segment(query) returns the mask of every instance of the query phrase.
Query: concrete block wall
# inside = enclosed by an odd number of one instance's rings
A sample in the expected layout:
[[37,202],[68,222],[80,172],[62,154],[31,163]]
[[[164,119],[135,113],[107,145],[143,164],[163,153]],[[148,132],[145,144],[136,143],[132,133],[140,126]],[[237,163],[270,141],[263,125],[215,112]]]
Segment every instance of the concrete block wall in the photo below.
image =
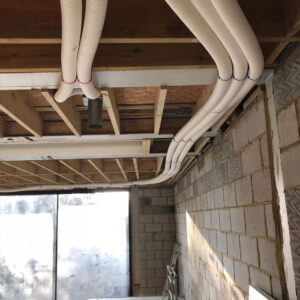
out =
[[279,67],[275,70],[273,83],[274,89],[274,96],[277,109],[277,119],[279,138],[283,176],[286,199],[289,225],[293,260],[297,292],[297,296],[300,298],[300,137],[300,60],[300,43],[290,45],[286,52]]
[[173,188],[138,188],[132,189],[131,194],[137,200],[131,205],[136,205],[135,214],[131,216],[136,220],[135,224],[138,228],[135,238],[134,250],[132,254],[132,258],[136,266],[133,270],[136,274],[136,280],[134,288],[134,295],[141,295],[145,296],[152,295],[161,295],[166,277],[166,265],[170,263],[171,256],[175,240],[175,230],[174,207]]
[[174,190],[177,239],[180,245],[179,266],[179,273],[180,291],[188,299],[247,299],[249,284],[259,287],[277,300],[282,298],[281,286],[279,274],[279,267],[276,254],[276,240],[274,220],[272,208],[272,194],[266,133],[266,124],[264,104],[264,99],[258,99],[256,103],[242,116],[236,126],[211,147],[198,162],[175,186]]

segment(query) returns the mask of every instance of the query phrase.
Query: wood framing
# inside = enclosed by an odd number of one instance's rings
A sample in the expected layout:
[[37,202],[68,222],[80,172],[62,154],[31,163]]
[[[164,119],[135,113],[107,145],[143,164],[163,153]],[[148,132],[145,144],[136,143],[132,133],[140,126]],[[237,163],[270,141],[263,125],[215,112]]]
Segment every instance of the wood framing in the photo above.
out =
[[139,177],[139,172],[138,159],[137,158],[133,158],[133,162],[136,175],[137,180],[139,180],[140,176]]
[[33,107],[29,105],[24,97],[24,93],[17,91],[0,91],[0,109],[19,124],[26,130],[32,134],[37,137],[42,137],[42,120],[40,115]]
[[151,141],[152,140],[143,140],[143,147],[142,145],[143,149],[143,153],[145,154],[149,154],[150,153]]
[[0,137],[1,139],[4,135],[4,129],[5,123],[4,125],[4,120],[0,115]]
[[124,169],[124,163],[122,159],[115,159],[116,162],[123,176],[125,181],[128,181],[128,178],[126,173]]
[[90,179],[90,178],[83,174],[82,174],[81,170],[80,161],[78,160],[59,160],[59,162],[81,177],[87,181],[87,182],[92,183],[94,182]]
[[75,98],[81,96],[75,96],[71,97],[64,102],[60,103],[57,102],[54,98],[54,94],[48,91],[42,91],[41,93],[43,96],[53,108],[62,119],[74,135],[79,137],[81,134],[82,129],[81,126],[81,118],[79,113],[75,105]]
[[154,133],[155,135],[159,135],[163,113],[165,102],[167,94],[167,87],[160,87],[158,90],[155,104],[154,117]]
[[103,166],[102,168],[102,161],[100,160],[90,159],[88,160],[87,160],[90,165],[104,178],[107,182],[111,182],[109,178],[106,176],[102,170]]
[[155,174],[156,176],[160,173],[162,165],[164,158],[165,157],[158,157],[157,160],[157,166]]

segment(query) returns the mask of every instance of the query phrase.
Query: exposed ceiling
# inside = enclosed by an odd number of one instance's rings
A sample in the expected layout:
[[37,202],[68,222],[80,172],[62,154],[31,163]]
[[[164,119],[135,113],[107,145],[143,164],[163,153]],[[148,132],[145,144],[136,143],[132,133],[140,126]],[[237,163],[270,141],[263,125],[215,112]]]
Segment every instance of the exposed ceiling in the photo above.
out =
[[[61,160],[42,160],[6,161],[0,162],[0,186],[6,188],[45,184],[75,184],[111,182],[118,182],[152,178],[160,172],[170,138],[158,138],[162,134],[176,134],[179,130],[203,104],[211,93],[213,86],[201,85],[202,86],[120,87],[103,90],[105,104],[103,129],[89,129],[87,125],[87,107],[83,105],[82,96],[74,96],[63,104],[57,104],[53,98],[53,90],[0,91],[0,134],[3,143],[14,143],[18,141],[31,141],[34,136],[41,143],[45,137],[73,136],[138,134],[143,144],[144,157],[123,158],[119,157],[93,159]],[[138,0],[109,0],[108,9],[103,34],[94,63],[95,70],[131,70],[164,69],[202,68],[215,68],[214,63],[202,46],[195,40],[189,31],[163,0],[142,1]],[[42,1],[34,0],[26,1],[18,0],[0,1],[1,16],[0,21],[0,73],[37,72],[51,72],[60,70],[60,50],[61,22],[59,1],[47,0]],[[293,0],[284,1],[276,0],[239,0],[241,5],[259,40],[265,57],[265,68],[275,67],[280,54],[289,43],[299,41],[299,5]],[[155,138],[143,138],[143,134],[156,134]],[[199,151],[204,145],[202,141],[195,149]],[[186,168],[194,156],[187,158]],[[162,154],[154,157],[149,154]],[[20,148],[22,144],[14,144]],[[132,137],[128,140],[137,140]],[[219,124],[217,129],[223,125]]]

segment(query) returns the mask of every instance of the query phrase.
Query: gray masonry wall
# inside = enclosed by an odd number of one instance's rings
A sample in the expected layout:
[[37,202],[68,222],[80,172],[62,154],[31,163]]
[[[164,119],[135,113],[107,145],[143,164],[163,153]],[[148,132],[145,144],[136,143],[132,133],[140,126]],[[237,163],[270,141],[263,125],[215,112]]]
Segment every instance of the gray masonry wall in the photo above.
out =
[[133,243],[132,247],[133,275],[133,293],[135,296],[140,295],[161,295],[166,277],[166,265],[169,264],[175,240],[174,200],[172,188],[134,188],[131,190],[132,220],[132,235]]
[[272,193],[266,132],[264,101],[261,96],[252,107],[241,117],[237,124],[209,149],[198,162],[176,185],[174,189],[174,196],[175,200],[177,240],[180,245],[179,266],[180,291],[188,299],[247,299],[249,284],[260,288],[277,299],[282,299],[281,285],[279,277],[279,267],[276,255],[276,241],[275,228],[272,207]]
[[282,58],[282,62],[274,74],[274,81],[273,79],[275,101],[277,109],[277,118],[283,175],[286,199],[290,232],[292,252],[298,299],[300,296],[300,140],[299,136],[300,120],[300,43],[290,46],[287,50],[285,54]]

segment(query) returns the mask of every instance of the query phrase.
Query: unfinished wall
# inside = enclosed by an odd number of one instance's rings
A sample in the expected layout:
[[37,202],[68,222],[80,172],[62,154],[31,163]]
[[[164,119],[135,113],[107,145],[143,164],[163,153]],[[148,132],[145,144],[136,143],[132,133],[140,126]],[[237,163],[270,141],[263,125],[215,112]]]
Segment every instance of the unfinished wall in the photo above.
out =
[[264,101],[261,96],[255,105],[244,114],[233,129],[211,147],[203,156],[203,164],[199,161],[180,181],[175,187],[175,198],[177,239],[181,247],[181,253],[179,259],[180,291],[189,299],[245,299],[247,295],[249,284],[259,287],[277,299],[281,299],[282,295],[279,274],[279,266],[276,256],[275,231],[274,220],[272,210],[272,194],[267,145]]
[[134,188],[131,190],[132,234],[132,258],[133,266],[132,270],[133,274],[133,295],[161,295],[166,276],[166,266],[170,261],[171,255],[175,240],[174,203],[173,192],[173,188]]
[[274,96],[277,109],[277,119],[279,138],[284,184],[286,199],[288,215],[290,233],[292,252],[297,291],[298,298],[300,298],[300,140],[299,136],[300,118],[300,43],[290,46],[282,58],[282,63],[275,72],[273,81],[274,89]]

